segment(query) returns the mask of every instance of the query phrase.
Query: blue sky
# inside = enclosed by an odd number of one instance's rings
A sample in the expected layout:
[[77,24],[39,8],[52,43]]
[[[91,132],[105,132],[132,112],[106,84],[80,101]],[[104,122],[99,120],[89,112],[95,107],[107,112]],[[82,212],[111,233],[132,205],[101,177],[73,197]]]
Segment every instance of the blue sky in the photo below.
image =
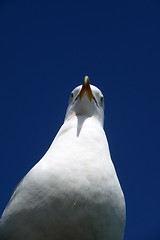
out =
[[1,123],[0,128],[0,153],[1,157],[0,174],[0,214],[4,209],[14,188],[24,175],[37,163],[47,150],[63,122],[69,95],[73,88],[81,84],[85,75],[89,76],[92,84],[100,88],[105,96],[105,130],[108,138],[112,159],[116,168],[126,198],[127,210],[127,219],[125,240],[160,240],[159,218],[160,212],[160,193],[159,189],[160,177],[159,171],[160,167],[159,126],[160,115],[159,111],[160,71],[160,4],[159,0],[147,1],[93,1],[89,0],[73,1],[46,1],[24,0],[10,1],[0,1],[0,92]]

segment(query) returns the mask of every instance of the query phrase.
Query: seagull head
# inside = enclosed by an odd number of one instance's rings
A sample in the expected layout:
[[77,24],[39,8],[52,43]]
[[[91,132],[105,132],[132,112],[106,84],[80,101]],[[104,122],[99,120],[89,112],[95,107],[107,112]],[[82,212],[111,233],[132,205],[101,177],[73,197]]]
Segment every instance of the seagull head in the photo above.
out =
[[74,116],[83,116],[87,118],[88,117],[95,117],[101,124],[103,127],[104,117],[104,98],[102,92],[96,87],[92,85],[90,85],[90,80],[88,76],[85,76],[83,83],[83,84],[77,87],[72,91],[70,95],[69,102],[65,118],[65,122],[66,121],[70,119]]

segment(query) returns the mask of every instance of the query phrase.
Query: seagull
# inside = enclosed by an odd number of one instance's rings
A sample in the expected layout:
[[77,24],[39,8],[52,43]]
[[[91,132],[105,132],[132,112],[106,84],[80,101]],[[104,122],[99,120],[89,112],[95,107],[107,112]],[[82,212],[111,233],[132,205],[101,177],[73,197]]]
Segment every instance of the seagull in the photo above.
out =
[[124,196],[113,164],[111,158],[107,139],[103,128],[104,118],[104,98],[102,93],[97,87],[90,85],[90,81],[88,75],[84,79],[83,84],[77,87],[71,92],[64,122],[51,145],[49,149],[39,162],[33,167],[21,181],[14,192],[2,215],[0,222],[0,240],[98,240],[124,240],[125,217],[126,213]]

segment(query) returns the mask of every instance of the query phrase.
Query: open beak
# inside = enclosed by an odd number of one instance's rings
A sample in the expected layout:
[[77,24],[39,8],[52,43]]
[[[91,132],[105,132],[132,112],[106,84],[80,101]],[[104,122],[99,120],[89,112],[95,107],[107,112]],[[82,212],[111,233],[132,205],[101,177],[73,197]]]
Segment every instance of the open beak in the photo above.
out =
[[75,99],[74,102],[79,98],[81,99],[79,100],[81,100],[85,92],[86,92],[87,95],[89,100],[91,101],[93,99],[95,102],[98,108],[98,104],[97,101],[94,96],[91,89],[90,85],[90,81],[88,76],[85,76],[81,90]]

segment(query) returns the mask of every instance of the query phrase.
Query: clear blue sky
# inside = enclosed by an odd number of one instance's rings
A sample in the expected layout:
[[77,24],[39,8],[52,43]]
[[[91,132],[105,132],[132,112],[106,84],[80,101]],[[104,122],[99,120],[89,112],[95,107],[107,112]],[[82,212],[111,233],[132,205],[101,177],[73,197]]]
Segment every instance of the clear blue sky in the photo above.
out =
[[63,122],[69,95],[73,88],[81,84],[85,75],[89,75],[92,84],[100,88],[105,96],[105,129],[109,142],[111,154],[125,195],[127,206],[127,219],[125,240],[160,240],[159,220],[160,212],[160,148],[159,144],[160,128],[159,98],[160,90],[160,4],[159,0],[141,1],[93,1],[89,0],[73,1],[11,0],[0,0],[0,107],[1,111],[0,136],[0,213],[4,209],[14,188],[24,175],[35,165],[48,149],[58,130]]

